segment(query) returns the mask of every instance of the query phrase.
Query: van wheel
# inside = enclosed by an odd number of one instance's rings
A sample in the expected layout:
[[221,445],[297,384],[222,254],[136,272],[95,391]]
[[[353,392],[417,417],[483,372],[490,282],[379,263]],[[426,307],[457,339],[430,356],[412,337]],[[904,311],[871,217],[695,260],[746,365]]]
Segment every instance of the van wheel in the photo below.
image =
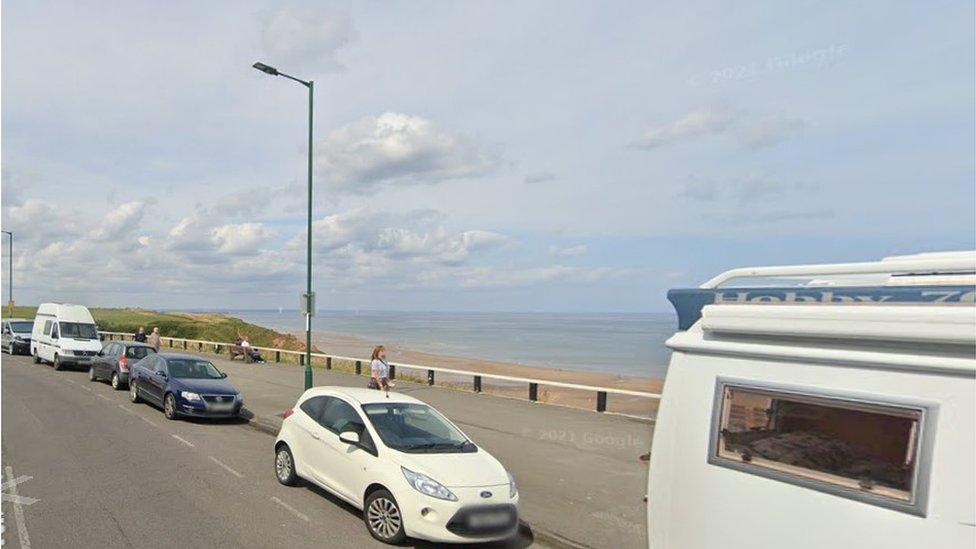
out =
[[132,403],[139,403],[141,399],[138,394],[137,383],[135,380],[130,380],[129,387],[129,398]]
[[366,499],[364,507],[364,520],[368,530],[375,539],[388,544],[400,544],[405,540],[406,536],[403,526],[403,519],[399,507],[391,493],[381,488],[371,493]]
[[174,420],[177,418],[175,398],[172,393],[167,393],[164,399],[164,416],[169,420]]
[[35,364],[39,364],[41,363],[41,359],[40,358],[37,354],[35,350],[33,353],[33,363]]
[[63,370],[63,366],[61,362],[60,357],[59,355],[55,354],[53,364],[53,366],[56,371],[60,371]]

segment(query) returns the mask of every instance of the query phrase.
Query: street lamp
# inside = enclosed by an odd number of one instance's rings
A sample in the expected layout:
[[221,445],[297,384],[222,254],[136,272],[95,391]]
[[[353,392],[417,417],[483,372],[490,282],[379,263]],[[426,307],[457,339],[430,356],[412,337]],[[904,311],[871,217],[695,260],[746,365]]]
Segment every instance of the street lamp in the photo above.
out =
[[257,61],[252,67],[271,76],[281,76],[302,84],[308,89],[308,153],[307,174],[308,182],[307,186],[308,202],[307,229],[307,281],[306,292],[302,299],[302,303],[306,318],[305,384],[305,390],[310,389],[313,384],[311,362],[311,318],[314,311],[314,295],[312,291],[312,182],[313,156],[313,97],[314,85],[313,81],[306,81],[281,72],[275,68]]
[[8,277],[8,305],[9,309],[8,316],[13,317],[13,312],[14,302],[12,296],[12,258],[13,236],[11,231],[1,231],[9,237],[8,255],[8,266],[9,270]]

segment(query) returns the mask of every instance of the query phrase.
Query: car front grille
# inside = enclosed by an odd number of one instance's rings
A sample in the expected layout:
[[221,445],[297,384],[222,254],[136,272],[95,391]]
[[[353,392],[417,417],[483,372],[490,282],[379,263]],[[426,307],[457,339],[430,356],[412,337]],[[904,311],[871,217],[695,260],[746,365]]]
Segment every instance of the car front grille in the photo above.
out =
[[71,353],[75,356],[93,356],[97,355],[97,351],[76,350]]
[[212,404],[226,404],[233,403],[236,397],[233,395],[201,395],[205,402]]

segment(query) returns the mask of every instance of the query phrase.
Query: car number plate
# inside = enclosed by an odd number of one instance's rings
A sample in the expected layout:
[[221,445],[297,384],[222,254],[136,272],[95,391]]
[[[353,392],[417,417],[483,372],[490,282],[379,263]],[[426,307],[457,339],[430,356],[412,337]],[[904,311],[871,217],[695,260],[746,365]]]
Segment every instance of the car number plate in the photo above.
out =
[[468,518],[469,526],[474,528],[489,527],[494,527],[507,525],[510,521],[510,513],[505,511],[485,511],[487,512],[472,513]]

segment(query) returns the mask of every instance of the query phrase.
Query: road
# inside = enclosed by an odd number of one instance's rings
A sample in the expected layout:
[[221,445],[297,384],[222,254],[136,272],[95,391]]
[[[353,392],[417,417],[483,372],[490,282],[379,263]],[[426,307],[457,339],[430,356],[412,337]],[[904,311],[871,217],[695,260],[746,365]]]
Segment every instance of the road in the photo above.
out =
[[[4,547],[154,547],[171,546],[234,547],[385,547],[368,536],[358,511],[314,487],[288,488],[277,483],[273,470],[272,438],[242,421],[167,421],[159,410],[147,404],[130,404],[125,391],[114,391],[106,384],[89,382],[85,371],[55,371],[47,365],[34,365],[29,357],[2,356],[2,462],[4,478]],[[524,536],[507,544],[483,545],[479,547],[525,547],[534,544]],[[412,542],[417,547],[432,546],[421,542]]]

